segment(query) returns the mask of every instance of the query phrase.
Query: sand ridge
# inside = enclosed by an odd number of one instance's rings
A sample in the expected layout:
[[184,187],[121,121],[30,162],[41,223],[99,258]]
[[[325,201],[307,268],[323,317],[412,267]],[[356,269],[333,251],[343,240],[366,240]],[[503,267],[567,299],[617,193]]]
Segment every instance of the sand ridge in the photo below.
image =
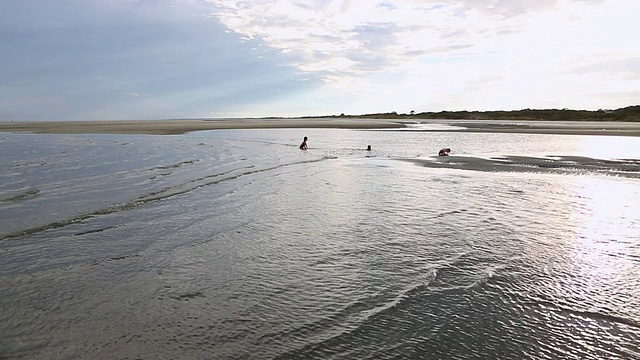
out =
[[281,128],[333,128],[356,129],[391,128],[399,128],[405,126],[396,121],[373,119],[347,119],[349,120],[326,118],[312,119],[235,119],[213,120],[190,119],[180,120],[128,120],[106,121],[59,121],[37,122],[0,122],[0,131],[7,132],[22,131],[40,133],[65,134],[82,134],[101,133],[124,134],[153,134],[162,135],[181,134],[194,131],[229,129],[258,129]]
[[[0,132],[27,132],[57,134],[98,134],[102,133],[121,134],[145,134],[164,135],[181,134],[201,130],[246,129],[301,128],[379,129],[396,129],[405,128],[404,124],[411,122],[398,119],[334,118],[275,118],[273,119],[205,119],[163,120],[60,121],[32,122],[0,122]],[[444,130],[415,130],[433,132],[443,131],[452,132],[483,132],[592,135],[640,136],[640,123],[618,122],[588,122],[584,121],[562,122],[534,121],[512,121],[514,122],[475,120],[419,120],[423,124],[448,124],[463,128]]]

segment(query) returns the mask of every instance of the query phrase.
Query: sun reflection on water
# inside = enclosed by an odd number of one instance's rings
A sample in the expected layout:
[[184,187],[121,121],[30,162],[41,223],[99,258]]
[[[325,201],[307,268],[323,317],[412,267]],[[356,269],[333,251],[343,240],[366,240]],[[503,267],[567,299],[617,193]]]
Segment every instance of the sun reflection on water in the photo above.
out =
[[635,137],[607,136],[580,136],[576,145],[578,153],[584,156],[601,159],[640,159],[640,140]]
[[[597,308],[618,309],[628,308],[633,305],[629,303],[628,292],[620,292],[620,288],[637,289],[640,285],[638,278],[640,271],[640,201],[640,184],[636,181],[624,180],[606,177],[580,176],[574,179],[575,190],[571,220],[574,225],[574,237],[571,243],[572,251],[571,255],[577,281],[582,287],[567,290]],[[622,293],[627,295],[617,296]]]

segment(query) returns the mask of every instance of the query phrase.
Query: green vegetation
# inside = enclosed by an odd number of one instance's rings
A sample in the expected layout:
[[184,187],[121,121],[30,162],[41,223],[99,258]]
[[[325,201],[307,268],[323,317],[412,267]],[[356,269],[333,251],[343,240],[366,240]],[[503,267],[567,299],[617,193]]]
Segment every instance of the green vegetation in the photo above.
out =
[[637,105],[613,110],[599,110],[595,111],[583,110],[557,109],[528,109],[509,111],[453,111],[427,112],[417,113],[413,110],[408,114],[399,114],[395,112],[387,113],[356,115],[347,115],[343,114],[330,117],[353,118],[373,118],[396,119],[450,119],[473,120],[535,120],[558,121],[615,121],[640,122],[640,105]]

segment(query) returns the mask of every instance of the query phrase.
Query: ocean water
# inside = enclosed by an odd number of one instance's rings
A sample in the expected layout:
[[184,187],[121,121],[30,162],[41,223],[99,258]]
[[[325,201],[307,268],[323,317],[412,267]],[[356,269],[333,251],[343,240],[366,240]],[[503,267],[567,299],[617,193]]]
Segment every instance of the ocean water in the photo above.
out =
[[[640,139],[625,137],[460,133],[380,130],[282,129],[205,131],[173,136],[129,135],[56,135],[0,133],[0,359],[585,359],[640,359]],[[441,147],[452,148],[452,157],[434,156]],[[304,136],[309,136],[307,152],[296,148]]]

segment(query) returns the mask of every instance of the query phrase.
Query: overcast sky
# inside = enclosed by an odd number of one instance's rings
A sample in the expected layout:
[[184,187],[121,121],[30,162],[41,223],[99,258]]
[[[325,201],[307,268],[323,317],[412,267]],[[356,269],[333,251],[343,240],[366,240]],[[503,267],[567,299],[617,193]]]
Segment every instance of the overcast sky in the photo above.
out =
[[452,110],[514,110],[526,108],[563,108],[584,109],[615,108],[640,104],[640,0],[341,0],[1,0],[0,5],[0,120],[133,119],[292,116]]

